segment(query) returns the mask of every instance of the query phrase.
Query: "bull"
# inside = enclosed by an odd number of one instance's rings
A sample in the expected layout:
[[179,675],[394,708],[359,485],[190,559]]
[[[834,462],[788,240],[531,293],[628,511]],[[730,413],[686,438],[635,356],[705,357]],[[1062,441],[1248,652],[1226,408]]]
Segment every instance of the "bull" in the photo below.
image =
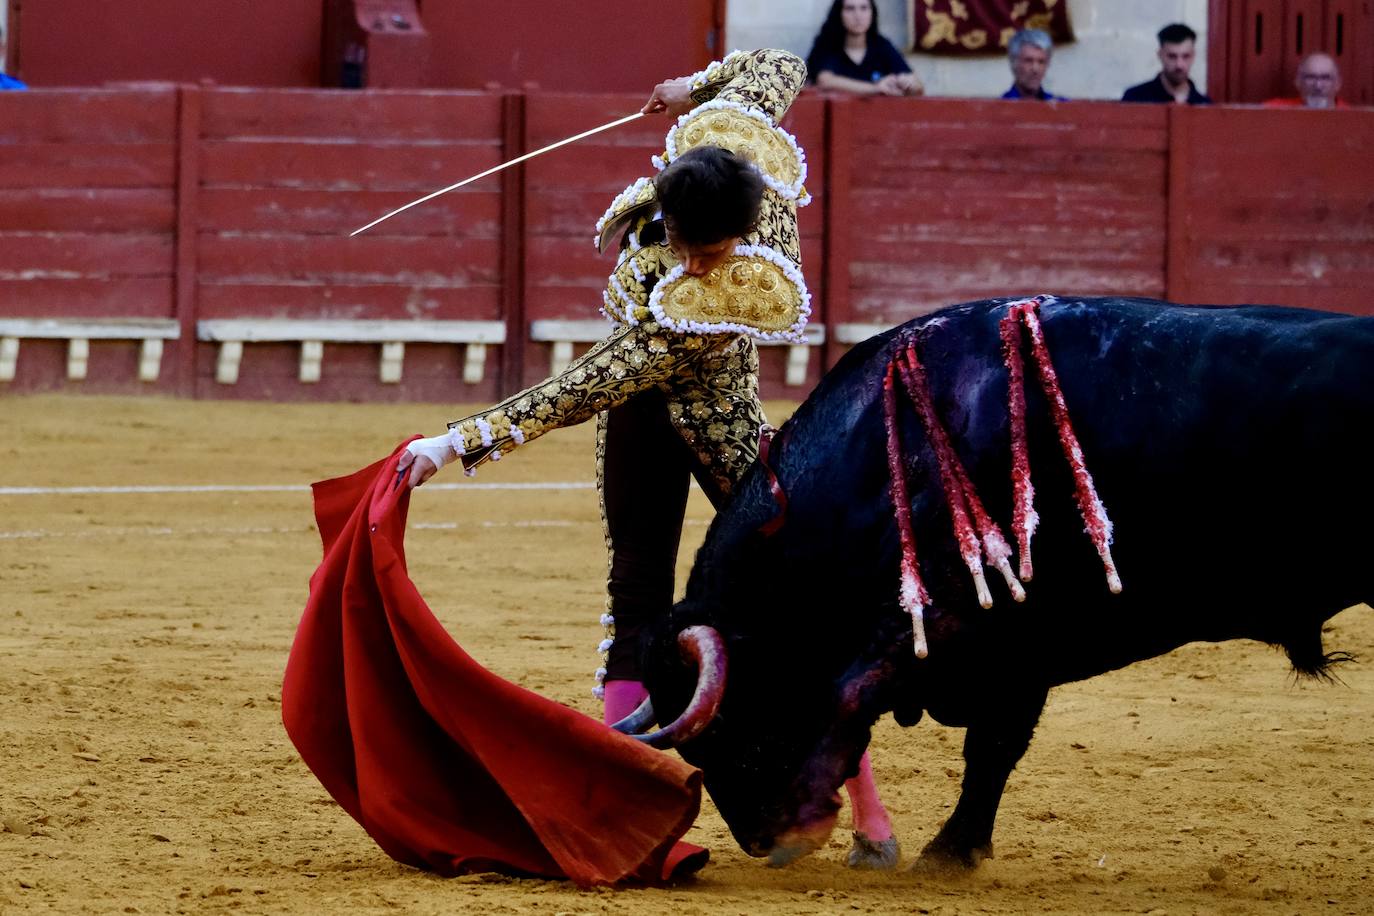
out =
[[1007,779],[1027,748],[1051,688],[1118,669],[1195,641],[1258,640],[1282,648],[1299,676],[1331,679],[1331,666],[1350,656],[1323,648],[1322,624],[1341,610],[1374,597],[1366,566],[1374,544],[1374,497],[1365,456],[1348,438],[1374,421],[1374,319],[1277,307],[1186,307],[1142,299],[1074,298],[1047,302],[1039,311],[1041,327],[1086,465],[1115,530],[1111,551],[1124,588],[1113,595],[1075,499],[1075,477],[1064,455],[1048,394],[1026,385],[1024,440],[1034,478],[1037,563],[1021,604],[992,576],[993,608],[984,609],[952,533],[954,523],[930,430],[908,405],[894,418],[908,483],[910,522],[929,599],[923,615],[925,657],[914,651],[913,621],[898,592],[903,546],[894,513],[884,412],[884,379],[903,348],[918,340],[931,400],[970,484],[995,520],[1012,518],[1009,371],[999,336],[1007,299],[957,305],[879,335],[851,349],[777,434],[768,460],[751,468],[731,505],[715,519],[695,560],[684,598],[642,644],[650,700],[636,722],[671,721],[647,740],[675,744],[684,758],[702,769],[706,787],[742,849],[780,864],[823,845],[835,822],[841,782],[854,775],[876,719],[887,712],[906,727],[927,715],[943,725],[965,728],[963,785],[955,810],[922,852],[922,865],[969,868],[991,854],[994,820]]

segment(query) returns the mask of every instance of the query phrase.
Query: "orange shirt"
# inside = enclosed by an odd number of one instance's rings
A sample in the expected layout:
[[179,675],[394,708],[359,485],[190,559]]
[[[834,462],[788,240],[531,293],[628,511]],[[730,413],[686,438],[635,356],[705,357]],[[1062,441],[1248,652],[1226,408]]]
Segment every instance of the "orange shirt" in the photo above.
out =
[[[1299,108],[1306,107],[1302,99],[1298,97],[1283,97],[1281,98],[1273,98],[1263,102],[1264,107],[1285,108]],[[1350,107],[1344,100],[1338,98],[1335,102],[1334,107],[1341,109]]]

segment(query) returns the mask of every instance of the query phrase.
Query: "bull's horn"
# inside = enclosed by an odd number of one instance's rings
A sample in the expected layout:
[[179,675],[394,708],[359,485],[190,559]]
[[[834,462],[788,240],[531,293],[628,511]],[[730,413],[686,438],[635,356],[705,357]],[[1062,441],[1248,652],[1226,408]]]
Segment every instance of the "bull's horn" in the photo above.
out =
[[660,730],[646,735],[632,735],[636,739],[661,750],[690,740],[706,728],[718,712],[726,685],[727,657],[723,639],[713,627],[700,625],[686,628],[678,634],[678,644],[685,658],[696,663],[698,670],[698,680],[694,694],[687,707],[677,719]]
[[610,726],[613,729],[624,734],[637,736],[648,730],[656,721],[651,699],[647,696],[636,709],[627,716]]

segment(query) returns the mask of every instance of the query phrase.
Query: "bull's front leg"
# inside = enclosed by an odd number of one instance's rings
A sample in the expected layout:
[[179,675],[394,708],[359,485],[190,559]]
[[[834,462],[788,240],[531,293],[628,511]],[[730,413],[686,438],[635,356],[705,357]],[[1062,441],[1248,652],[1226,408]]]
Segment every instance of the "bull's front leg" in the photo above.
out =
[[954,812],[923,851],[916,867],[925,869],[970,868],[993,856],[992,835],[996,814],[1009,775],[1027,750],[1047,697],[1047,689],[1039,688],[1015,698],[1002,695],[996,708],[983,708],[967,728],[964,746],[965,769],[960,797]]

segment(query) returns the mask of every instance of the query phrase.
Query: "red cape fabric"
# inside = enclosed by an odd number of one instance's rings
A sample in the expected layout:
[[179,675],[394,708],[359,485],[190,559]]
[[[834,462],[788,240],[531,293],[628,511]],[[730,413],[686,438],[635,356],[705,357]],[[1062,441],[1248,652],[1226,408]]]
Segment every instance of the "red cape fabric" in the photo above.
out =
[[282,692],[283,724],[301,755],[332,796],[395,860],[445,874],[491,871],[570,879],[580,885],[663,881],[704,866],[707,851],[677,841],[694,821],[700,805],[701,773],[677,759],[612,731],[602,723],[492,675],[468,656],[433,616],[407,575],[403,541],[410,490],[395,483],[400,447],[389,457],[350,476],[314,484],[315,512],[326,555],[310,582],[310,595],[288,660]]

